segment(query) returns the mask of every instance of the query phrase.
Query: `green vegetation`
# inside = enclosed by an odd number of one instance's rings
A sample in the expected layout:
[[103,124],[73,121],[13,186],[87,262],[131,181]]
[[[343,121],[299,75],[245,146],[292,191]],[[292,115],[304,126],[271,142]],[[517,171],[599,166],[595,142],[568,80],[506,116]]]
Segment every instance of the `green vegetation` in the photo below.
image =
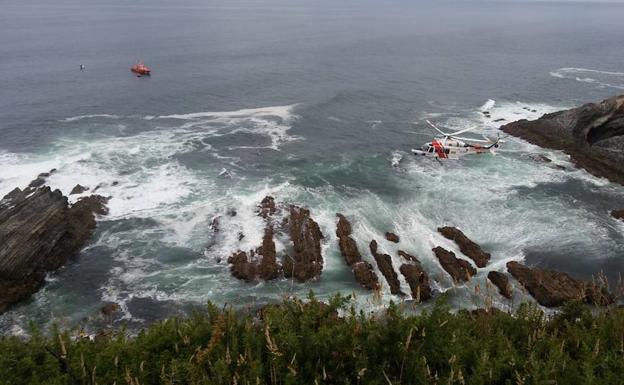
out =
[[353,310],[348,297],[335,297],[327,305],[310,296],[309,301],[285,300],[281,305],[268,305],[258,312],[242,312],[209,305],[207,311],[197,313],[186,319],[173,319],[153,325],[134,337],[128,337],[124,331],[91,340],[56,331],[47,336],[36,332],[27,340],[11,337],[0,337],[0,384],[118,384],[430,384],[621,384],[624,380],[624,308],[601,309],[596,315],[582,304],[570,304],[550,319],[533,305],[523,305],[513,316],[499,311],[460,312],[453,314],[441,302],[425,314],[413,316],[403,314],[399,306],[391,305],[382,315],[368,316]]

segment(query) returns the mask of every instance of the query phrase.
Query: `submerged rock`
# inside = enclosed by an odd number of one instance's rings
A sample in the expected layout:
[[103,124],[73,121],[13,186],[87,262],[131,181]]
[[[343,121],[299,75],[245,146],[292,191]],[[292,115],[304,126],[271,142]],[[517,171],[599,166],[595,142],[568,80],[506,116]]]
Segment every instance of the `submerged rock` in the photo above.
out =
[[487,276],[490,281],[497,287],[500,294],[506,298],[511,299],[512,295],[512,287],[506,274],[496,271],[490,271]]
[[11,305],[28,297],[43,285],[45,273],[57,269],[82,248],[91,236],[96,226],[95,214],[104,215],[108,212],[106,206],[107,198],[99,196],[92,196],[81,199],[70,207],[66,198],[59,190],[52,191],[48,186],[36,188],[15,189],[0,201],[0,287],[3,294],[0,298],[0,313],[4,312]]
[[605,286],[595,283],[572,278],[566,273],[534,268],[530,268],[515,261],[507,262],[507,269],[540,304],[547,307],[555,307],[560,306],[569,301],[576,300],[581,300],[590,304],[599,305],[606,305],[614,302],[614,298],[608,291]]
[[561,150],[569,154],[577,166],[585,169],[596,176],[604,177],[616,183],[624,184],[624,95],[604,100],[599,103],[589,103],[577,108],[546,114],[534,121],[522,120],[510,123],[501,127],[504,132],[521,138],[538,146]]
[[475,268],[467,261],[462,259],[458,259],[453,252],[446,250],[439,246],[432,249],[444,270],[448,272],[456,283],[469,281],[477,272]]
[[109,302],[102,306],[100,309],[101,314],[106,317],[111,317],[120,310],[120,306],[116,303],[112,302]]
[[396,243],[398,243],[400,240],[399,236],[391,232],[386,232],[385,235],[386,239],[389,241]]
[[400,289],[400,282],[397,274],[392,265],[392,260],[390,256],[386,254],[382,254],[378,253],[378,246],[376,241],[372,240],[370,244],[370,250],[374,257],[377,263],[379,269],[386,279],[389,285],[392,294],[404,294]]
[[459,247],[461,252],[473,260],[477,266],[481,268],[486,266],[491,256],[490,254],[483,251],[481,247],[464,235],[462,231],[454,227],[442,227],[437,229],[442,235],[448,239],[453,240]]
[[319,226],[311,217],[309,210],[301,208],[291,204],[289,212],[289,217],[284,220],[284,227],[287,228],[293,245],[292,255],[287,255],[283,260],[283,265],[284,275],[289,278],[292,277],[298,281],[303,282],[318,277],[321,273],[323,266],[323,260],[321,250],[321,239],[324,238]]
[[344,258],[347,265],[351,266],[353,272],[356,280],[361,286],[371,290],[375,290],[379,288],[378,278],[371,264],[362,260],[362,257],[358,249],[355,241],[350,236],[352,232],[352,228],[350,223],[343,214],[337,213],[338,220],[337,225],[336,234],[338,238],[339,246],[341,253]]

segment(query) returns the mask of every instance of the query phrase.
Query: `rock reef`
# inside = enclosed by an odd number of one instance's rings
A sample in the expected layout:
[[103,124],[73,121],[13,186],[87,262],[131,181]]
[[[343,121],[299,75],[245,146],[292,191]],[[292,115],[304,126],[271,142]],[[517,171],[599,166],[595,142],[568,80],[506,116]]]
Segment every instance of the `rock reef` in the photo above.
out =
[[607,305],[613,303],[614,299],[604,285],[594,282],[584,281],[572,278],[566,273],[527,267],[517,262],[513,261],[507,263],[507,269],[541,305],[549,307],[555,307],[560,306],[569,301],[575,300],[579,300],[596,305]]
[[506,298],[511,299],[513,293],[511,284],[507,275],[503,273],[496,271],[490,271],[487,276],[490,281],[497,287],[499,292],[502,296]]
[[45,273],[59,268],[82,248],[90,238],[96,226],[95,215],[105,215],[109,212],[106,207],[107,198],[97,195],[82,198],[70,206],[66,197],[58,190],[53,190],[39,182],[45,182],[46,173],[41,175],[30,184],[39,187],[29,187],[23,190],[16,188],[4,197],[0,203],[0,290],[3,294],[0,298],[0,313],[6,311],[11,305],[27,298],[43,286]]
[[475,262],[476,266],[481,268],[485,267],[490,259],[491,255],[482,250],[480,246],[471,240],[460,230],[454,227],[447,227],[438,227],[438,232],[448,239],[453,240],[459,247],[461,252],[467,256]]
[[432,297],[432,291],[429,283],[429,279],[427,274],[422,267],[420,263],[414,256],[404,253],[410,257],[410,259],[413,263],[402,264],[399,269],[401,273],[405,278],[410,288],[412,298],[419,302],[426,301]]
[[386,254],[382,254],[378,252],[378,246],[376,241],[372,240],[369,246],[372,254],[377,263],[378,268],[382,274],[386,279],[390,288],[391,294],[395,294],[404,295],[400,288],[400,282],[397,274],[392,265],[392,260],[390,256]]
[[343,214],[337,213],[338,222],[337,223],[336,236],[338,237],[339,247],[342,255],[347,265],[351,267],[357,282],[362,286],[370,290],[375,290],[379,289],[379,283],[378,278],[371,264],[362,260],[362,257],[357,247],[355,240],[351,238],[352,228],[350,223]]
[[561,150],[569,154],[576,165],[599,177],[604,177],[616,183],[624,184],[624,118],[624,94],[601,101],[597,103],[589,103],[577,108],[546,114],[534,121],[520,120],[500,127],[504,132],[521,138],[539,146]]
[[454,253],[438,246],[432,249],[444,270],[451,276],[454,282],[460,283],[469,281],[478,271],[467,261],[456,257]]
[[[323,259],[321,251],[321,242],[323,235],[318,225],[312,218],[309,210],[294,205],[284,206],[277,205],[273,197],[267,196],[261,202],[258,209],[258,215],[265,219],[265,229],[262,244],[256,249],[248,252],[239,250],[233,253],[227,260],[231,265],[231,272],[234,277],[247,281],[276,279],[282,276],[304,282],[319,277],[323,268]],[[278,263],[274,237],[276,230],[286,233],[292,242],[292,249],[283,255],[282,264]],[[281,223],[277,225],[275,216],[279,212],[287,212],[288,214]]]

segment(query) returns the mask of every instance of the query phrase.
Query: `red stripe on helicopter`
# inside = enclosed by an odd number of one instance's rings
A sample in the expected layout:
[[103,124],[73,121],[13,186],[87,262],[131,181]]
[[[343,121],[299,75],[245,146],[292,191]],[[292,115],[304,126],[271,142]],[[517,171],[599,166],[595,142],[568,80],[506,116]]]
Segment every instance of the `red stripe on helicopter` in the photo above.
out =
[[438,141],[434,140],[432,141],[432,145],[437,154],[439,158],[447,158],[447,155],[446,155],[442,146]]

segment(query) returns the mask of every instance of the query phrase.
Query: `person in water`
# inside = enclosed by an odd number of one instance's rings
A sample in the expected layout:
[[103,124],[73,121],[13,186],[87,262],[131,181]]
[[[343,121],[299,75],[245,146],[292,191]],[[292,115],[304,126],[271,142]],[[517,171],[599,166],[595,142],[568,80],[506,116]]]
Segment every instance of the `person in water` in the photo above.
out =
[[82,64],[80,64],[80,70],[84,70],[85,68],[86,67]]

